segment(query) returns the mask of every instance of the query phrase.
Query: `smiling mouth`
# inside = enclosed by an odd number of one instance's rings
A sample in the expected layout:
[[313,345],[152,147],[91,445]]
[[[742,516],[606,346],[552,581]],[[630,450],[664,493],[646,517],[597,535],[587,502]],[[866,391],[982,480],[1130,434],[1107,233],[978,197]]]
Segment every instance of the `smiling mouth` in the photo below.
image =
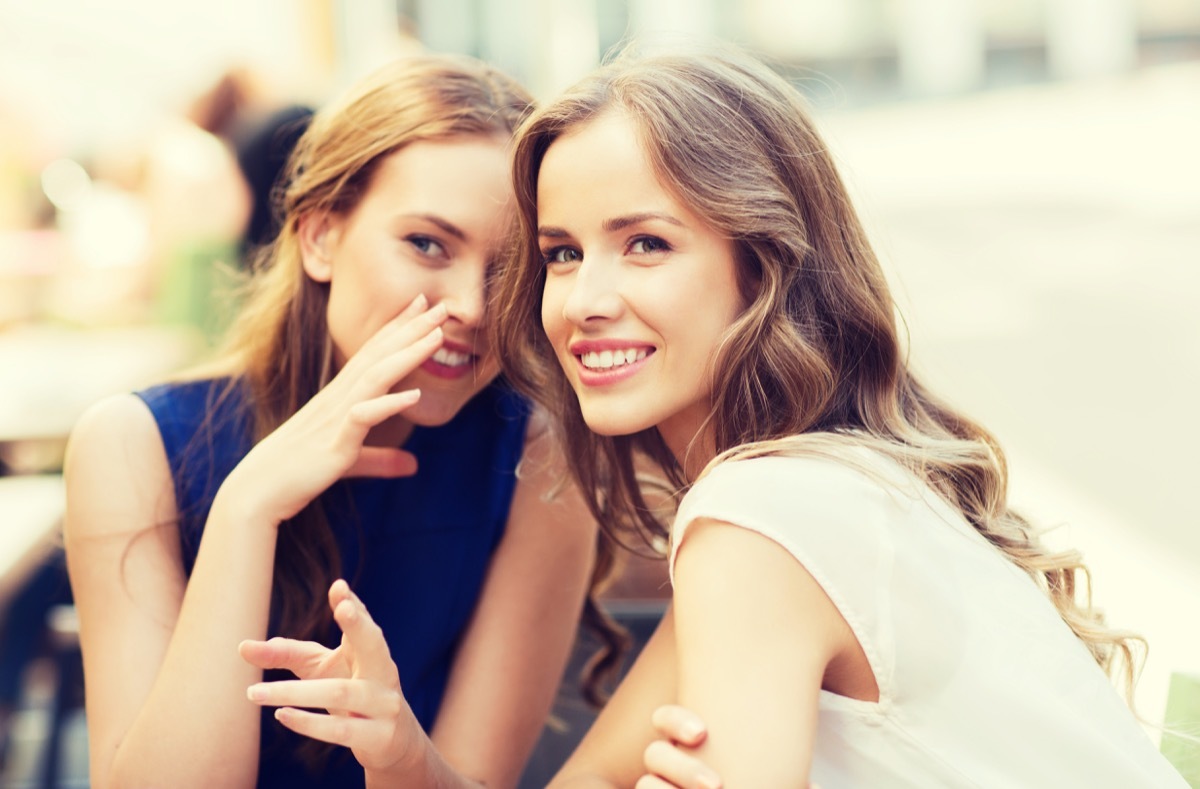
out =
[[654,350],[642,347],[624,349],[596,351],[592,351],[575,356],[584,368],[593,371],[600,371],[623,367],[643,360]]
[[442,347],[433,353],[431,359],[441,365],[451,368],[459,368],[464,367],[470,364],[474,361],[474,355],[457,351]]

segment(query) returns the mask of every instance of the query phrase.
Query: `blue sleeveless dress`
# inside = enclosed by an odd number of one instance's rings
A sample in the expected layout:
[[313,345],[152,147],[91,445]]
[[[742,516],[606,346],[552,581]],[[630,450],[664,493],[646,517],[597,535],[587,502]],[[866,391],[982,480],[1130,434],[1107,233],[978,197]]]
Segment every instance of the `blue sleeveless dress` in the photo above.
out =
[[[419,471],[415,476],[401,479],[352,479],[339,482],[323,496],[341,553],[343,573],[386,635],[408,703],[426,732],[431,729],[439,708],[457,646],[476,603],[491,556],[503,534],[514,491],[516,466],[522,453],[528,415],[528,405],[498,381],[477,394],[448,424],[434,428],[416,427],[404,447],[418,457]],[[159,426],[174,480],[185,571],[191,573],[208,512],[218,486],[251,447],[251,418],[240,386],[227,398],[218,397],[227,380],[204,380],[158,386],[136,393],[149,407]],[[319,774],[313,775],[294,752],[304,739],[281,727],[270,708],[264,710],[258,787],[363,787],[365,775],[347,748],[336,748]],[[331,632],[327,644],[336,645],[339,634]]]

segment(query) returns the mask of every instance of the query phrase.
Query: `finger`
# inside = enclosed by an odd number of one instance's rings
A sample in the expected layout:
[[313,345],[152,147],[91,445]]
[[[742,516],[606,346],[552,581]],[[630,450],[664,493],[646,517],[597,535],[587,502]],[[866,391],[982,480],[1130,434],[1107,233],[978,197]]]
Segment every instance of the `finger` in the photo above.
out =
[[373,361],[396,350],[413,344],[432,331],[440,327],[448,319],[448,312],[445,305],[440,303],[414,315],[402,313],[386,323],[364,345],[357,356],[363,356],[364,360]]
[[670,783],[655,775],[647,774],[640,777],[636,783],[633,789],[678,789],[675,785]]
[[[390,333],[394,333],[431,310],[427,297],[423,294],[418,294],[402,311],[379,327],[375,334],[364,347],[374,342],[376,337],[385,337]],[[445,309],[440,305],[435,305],[434,309]]]
[[391,389],[411,374],[441,347],[444,338],[441,328],[433,328],[413,338],[411,342],[406,341],[386,354],[375,355],[367,366],[354,374],[356,381],[346,395],[352,399],[351,406],[391,393]]
[[657,776],[682,789],[718,789],[721,785],[720,777],[710,768],[701,761],[678,746],[664,740],[656,740],[647,747],[643,755],[643,762],[647,772]]
[[410,338],[412,339],[381,358],[376,362],[372,372],[377,380],[387,383],[384,391],[388,391],[399,381],[412,374],[418,367],[432,356],[444,343],[444,331],[436,326]]
[[420,389],[410,389],[399,392],[390,393],[357,403],[350,408],[349,417],[360,425],[366,427],[373,427],[394,416],[418,402],[421,395]]
[[391,724],[373,719],[331,715],[286,707],[275,710],[274,716],[285,727],[299,734],[325,742],[345,746],[356,750],[381,750],[387,746],[390,740]]
[[371,617],[366,607],[358,597],[351,592],[348,598],[339,603],[334,611],[334,617],[354,653],[357,675],[375,680],[389,687],[398,683],[397,670],[382,630]]
[[275,637],[268,641],[248,640],[242,641],[238,647],[239,654],[248,663],[262,669],[285,669],[304,679],[330,656],[331,650],[318,643]]
[[374,719],[395,720],[401,712],[402,704],[399,694],[370,681],[347,679],[310,679],[255,683],[247,689],[248,699],[262,706],[316,708]]
[[691,747],[698,747],[705,740],[707,733],[703,720],[694,713],[683,707],[675,705],[665,705],[657,708],[652,715],[652,723],[662,738]]
[[343,371],[354,377],[381,359],[401,348],[412,345],[433,330],[441,326],[448,318],[447,308],[441,304],[422,310],[413,310],[410,303],[410,308],[405,310],[379,327],[355,353],[346,362]]
[[331,613],[335,610],[338,604],[344,599],[348,599],[351,595],[351,590],[349,584],[343,579],[339,578],[331,584],[328,594],[328,599]]
[[418,469],[417,459],[412,453],[405,450],[381,447],[364,447],[360,452],[358,457],[342,477],[398,478],[415,475]]
[[410,318],[424,311],[428,308],[428,300],[424,293],[420,293],[412,300],[408,306],[404,308],[398,317],[403,318],[407,317]]

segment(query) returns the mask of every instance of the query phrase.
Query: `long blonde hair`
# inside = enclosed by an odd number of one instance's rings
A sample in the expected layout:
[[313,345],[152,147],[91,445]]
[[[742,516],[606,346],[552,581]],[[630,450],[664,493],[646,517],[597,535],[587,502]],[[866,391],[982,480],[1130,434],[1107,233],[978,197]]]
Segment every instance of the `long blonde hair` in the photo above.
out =
[[[254,440],[260,440],[288,419],[328,382],[332,374],[332,348],[326,321],[329,284],[315,282],[303,272],[298,237],[299,223],[306,215],[327,212],[342,216],[352,212],[370,187],[376,168],[387,156],[416,141],[444,139],[461,135],[494,135],[507,141],[532,108],[532,98],[518,83],[485,64],[465,57],[423,55],[400,59],[372,73],[338,101],[317,112],[292,154],[279,198],[282,228],[274,243],[262,251],[242,311],[230,331],[221,360],[211,369],[232,376],[222,398],[240,391],[253,412]],[[274,572],[273,610],[280,632],[295,638],[314,637],[331,621],[324,600],[326,588],[341,572],[339,554],[319,498],[281,529]]]
[[660,183],[713,228],[735,242],[739,289],[746,307],[714,353],[712,402],[705,426],[715,438],[718,460],[747,455],[831,452],[847,445],[867,445],[898,461],[956,508],[973,527],[1039,584],[1069,626],[1107,671],[1122,665],[1127,692],[1135,681],[1134,636],[1111,630],[1083,594],[1088,574],[1077,552],[1054,553],[1043,546],[1032,527],[1006,504],[1007,472],[1003,451],[988,432],[929,392],[908,369],[898,334],[896,310],[888,285],[826,147],[814,128],[798,91],[763,64],[734,51],[640,57],[625,53],[534,114],[519,131],[513,171],[521,232],[518,252],[497,282],[493,331],[508,377],[556,417],[574,474],[599,521],[621,541],[631,532],[662,537],[666,528],[645,499],[635,471],[635,456],[648,455],[681,494],[689,484],[655,429],[620,437],[602,437],[588,431],[575,396],[540,325],[544,269],[537,244],[537,181],[542,158],[557,138],[609,111],[622,111],[638,128],[643,149]]

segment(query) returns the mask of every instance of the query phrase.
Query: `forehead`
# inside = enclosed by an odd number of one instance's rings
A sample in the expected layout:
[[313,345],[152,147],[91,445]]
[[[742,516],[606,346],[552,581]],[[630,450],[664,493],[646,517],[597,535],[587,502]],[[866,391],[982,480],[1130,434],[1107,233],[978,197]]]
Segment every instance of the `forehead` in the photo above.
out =
[[625,112],[612,110],[571,129],[551,143],[544,156],[538,174],[538,200],[539,214],[586,207],[625,212],[632,208],[631,201],[637,204],[639,210],[662,209],[677,205],[660,182],[645,153],[637,124]]
[[378,210],[394,207],[422,208],[426,210],[451,210],[456,206],[468,212],[507,205],[512,192],[508,169],[508,154],[505,140],[486,136],[462,136],[438,140],[422,140],[411,143],[384,157],[374,174],[364,200]]

